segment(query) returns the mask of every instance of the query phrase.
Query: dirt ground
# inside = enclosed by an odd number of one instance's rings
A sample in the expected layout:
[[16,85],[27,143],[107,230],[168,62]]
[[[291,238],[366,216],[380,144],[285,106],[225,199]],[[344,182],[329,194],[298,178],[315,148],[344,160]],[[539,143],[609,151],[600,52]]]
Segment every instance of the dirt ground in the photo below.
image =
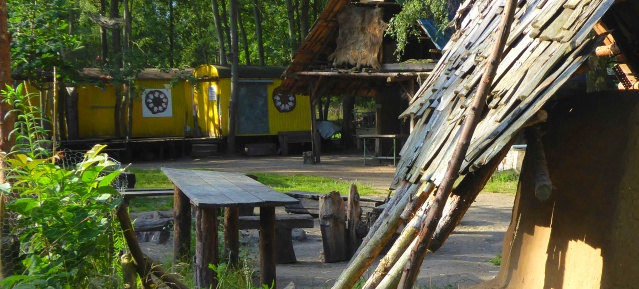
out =
[[[418,281],[422,288],[461,288],[491,279],[497,274],[499,268],[488,261],[500,253],[505,231],[510,220],[514,195],[482,193],[446,243],[440,250],[426,257],[421,269]],[[242,172],[263,172],[318,175],[352,181],[356,180],[382,191],[386,189],[394,173],[394,166],[374,163],[364,166],[360,155],[330,155],[322,157],[322,163],[317,165],[304,165],[300,156],[281,157],[219,157],[203,159],[185,159],[161,162],[132,164],[133,168],[157,168],[162,167],[185,168],[209,168],[223,171]],[[348,262],[332,263],[321,263],[322,245],[318,223],[313,229],[305,229],[308,238],[303,241],[293,240],[298,263],[277,266],[277,276],[278,287],[282,288],[290,282],[294,282],[297,288],[330,288],[335,280],[346,266]],[[170,240],[166,245],[155,245],[151,243],[142,243],[145,251],[151,256],[160,260],[171,259],[165,252],[172,252]],[[251,256],[257,257],[257,232],[244,232],[242,239]]]

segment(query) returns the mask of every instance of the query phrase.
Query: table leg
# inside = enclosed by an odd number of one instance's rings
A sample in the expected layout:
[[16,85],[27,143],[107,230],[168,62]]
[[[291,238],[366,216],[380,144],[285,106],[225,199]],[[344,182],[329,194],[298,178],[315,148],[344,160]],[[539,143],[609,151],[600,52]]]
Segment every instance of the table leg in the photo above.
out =
[[393,165],[396,166],[396,138],[393,138]]
[[363,143],[364,157],[364,167],[366,164],[366,138],[362,138]]
[[174,263],[181,262],[186,262],[190,263],[189,253],[190,249],[191,227],[191,208],[189,200],[183,192],[176,187],[174,188],[174,228],[173,261]]
[[226,253],[229,257],[229,265],[237,265],[239,261],[239,232],[238,228],[239,224],[239,207],[229,207],[225,208],[224,215],[224,240]]
[[[261,272],[260,283],[270,286],[271,284],[275,285],[276,275],[275,243],[275,207],[260,207],[260,268]],[[272,287],[276,289],[276,286]]]
[[196,253],[194,273],[195,284],[196,288],[205,288],[216,287],[215,273],[209,268],[209,264],[218,264],[218,247],[217,224],[217,208],[207,208],[197,207],[196,212]]

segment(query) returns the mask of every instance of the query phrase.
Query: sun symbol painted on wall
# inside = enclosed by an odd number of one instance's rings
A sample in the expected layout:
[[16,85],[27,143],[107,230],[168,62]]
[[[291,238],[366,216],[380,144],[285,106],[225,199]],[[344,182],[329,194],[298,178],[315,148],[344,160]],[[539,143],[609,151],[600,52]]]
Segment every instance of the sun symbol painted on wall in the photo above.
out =
[[167,109],[169,101],[168,96],[163,92],[159,90],[150,90],[145,96],[145,104],[149,110],[154,114],[162,113]]
[[296,104],[296,96],[293,94],[288,94],[284,93],[278,86],[273,92],[273,96],[272,96],[274,104],[276,108],[279,112],[289,112],[293,110],[295,108]]
[[170,90],[166,89],[145,89],[142,94],[142,107],[143,117],[172,117],[172,107],[171,94]]

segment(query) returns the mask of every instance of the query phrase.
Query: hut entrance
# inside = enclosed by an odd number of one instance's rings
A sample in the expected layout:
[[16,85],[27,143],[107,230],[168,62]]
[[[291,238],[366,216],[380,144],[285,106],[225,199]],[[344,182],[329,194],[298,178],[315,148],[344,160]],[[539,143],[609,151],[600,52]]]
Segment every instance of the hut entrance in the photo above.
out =
[[241,81],[239,88],[238,117],[238,134],[268,134],[270,130],[269,126],[268,109],[268,100],[267,85],[272,83],[272,81]]

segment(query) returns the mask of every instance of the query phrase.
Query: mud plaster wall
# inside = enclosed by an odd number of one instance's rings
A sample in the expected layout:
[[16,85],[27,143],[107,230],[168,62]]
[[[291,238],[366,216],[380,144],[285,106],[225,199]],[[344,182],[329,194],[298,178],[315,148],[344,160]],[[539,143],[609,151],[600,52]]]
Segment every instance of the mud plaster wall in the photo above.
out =
[[550,118],[543,128],[545,132],[543,139],[550,175],[553,182],[553,192],[550,200],[540,201],[534,197],[533,164],[528,158],[524,160],[519,186],[513,210],[513,217],[504,241],[501,270],[496,278],[474,288],[639,288],[639,159],[639,93],[612,93],[582,96],[563,100],[552,109]]

